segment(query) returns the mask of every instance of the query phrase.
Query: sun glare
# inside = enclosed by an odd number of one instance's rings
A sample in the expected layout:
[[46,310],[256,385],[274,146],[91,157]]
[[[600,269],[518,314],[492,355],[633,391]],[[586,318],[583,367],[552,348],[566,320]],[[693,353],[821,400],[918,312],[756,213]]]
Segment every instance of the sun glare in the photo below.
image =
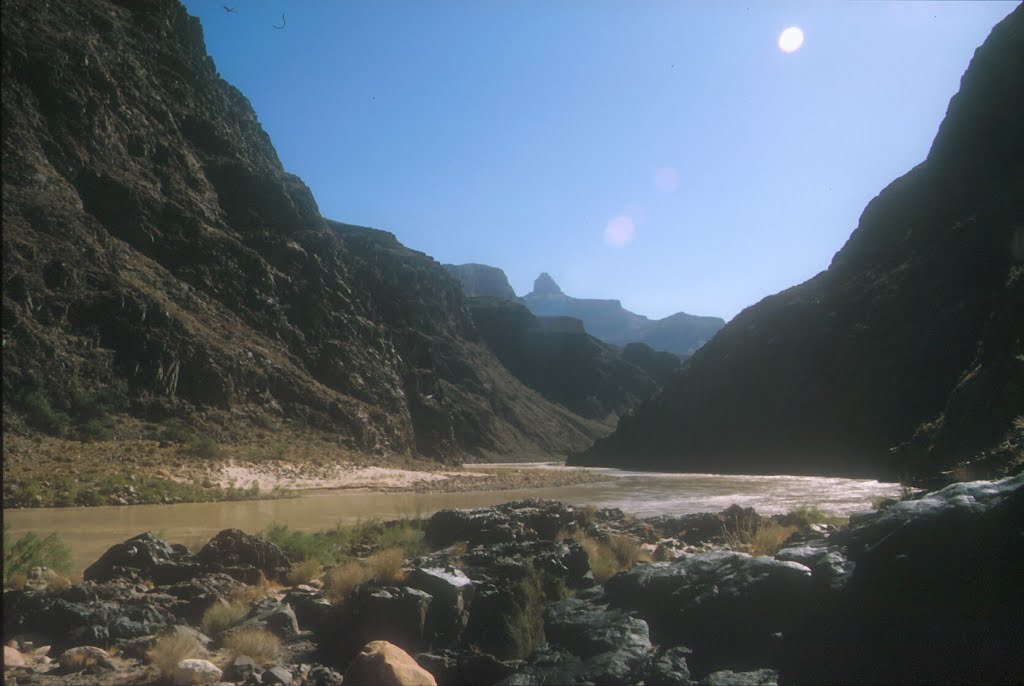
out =
[[779,48],[786,53],[792,53],[798,50],[802,45],[804,41],[804,33],[799,27],[793,26],[784,30],[780,35],[778,41]]

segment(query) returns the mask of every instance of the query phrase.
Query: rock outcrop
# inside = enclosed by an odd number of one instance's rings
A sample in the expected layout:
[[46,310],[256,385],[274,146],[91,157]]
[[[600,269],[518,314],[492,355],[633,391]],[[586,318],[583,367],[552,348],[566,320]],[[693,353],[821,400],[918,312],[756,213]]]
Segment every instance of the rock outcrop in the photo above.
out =
[[520,299],[536,316],[567,316],[580,319],[589,334],[609,344],[621,346],[636,342],[645,343],[655,350],[682,355],[690,355],[712,338],[725,323],[721,318],[697,316],[684,313],[677,313],[660,320],[652,320],[624,309],[619,300],[579,299],[566,295],[548,273],[542,273],[535,281],[533,291]]
[[469,302],[475,325],[482,338],[505,367],[523,383],[551,401],[564,406],[583,417],[599,420],[614,420],[654,394],[682,363],[678,357],[669,353],[659,353],[640,343],[629,344],[626,351],[621,351],[586,333],[575,318],[537,318],[523,305],[500,298],[473,298]]
[[690,359],[667,387],[632,416],[622,419],[616,432],[573,460],[576,464],[739,473],[805,473],[894,477],[938,471],[999,445],[1024,411],[1024,251],[1020,250],[1024,236],[1024,8],[1019,7],[997,26],[977,51],[950,106],[926,161],[889,185],[865,209],[858,226],[826,272],[744,310]]
[[460,265],[444,264],[444,268],[458,280],[464,292],[467,297],[497,297],[515,301],[517,297],[508,280],[506,275],[502,269],[481,264],[469,263]]
[[[3,389],[5,430],[80,437],[142,435],[173,417],[225,441],[242,435],[263,417],[330,432],[341,447],[367,453],[416,454],[442,460],[509,452],[557,453],[582,448],[605,431],[523,388],[478,341],[460,289],[438,263],[365,230],[328,228],[308,187],[284,169],[245,96],[221,79],[205,49],[201,27],[177,1],[42,3],[15,0],[4,4],[3,39]],[[132,417],[136,422],[110,422],[112,416]]]

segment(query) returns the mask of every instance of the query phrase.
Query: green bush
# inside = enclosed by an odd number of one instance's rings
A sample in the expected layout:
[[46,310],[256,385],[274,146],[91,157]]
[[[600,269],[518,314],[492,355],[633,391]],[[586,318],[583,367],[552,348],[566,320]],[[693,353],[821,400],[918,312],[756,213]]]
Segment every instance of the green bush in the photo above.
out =
[[24,413],[26,420],[31,426],[53,435],[60,435],[66,426],[70,423],[70,419],[66,413],[55,410],[51,405],[48,399],[39,391],[29,391],[21,396],[18,400],[18,404]]
[[427,552],[423,539],[423,523],[420,518],[385,522],[375,519],[349,526],[338,524],[335,528],[316,532],[304,532],[290,529],[287,525],[273,523],[259,535],[279,546],[293,561],[314,560],[322,564],[330,564],[355,555],[357,551],[369,548],[374,550],[399,549],[406,558]]
[[4,556],[4,584],[14,574],[26,574],[34,567],[43,566],[64,574],[68,573],[72,570],[71,552],[70,548],[57,533],[51,533],[44,538],[33,532],[28,532],[15,543],[10,544],[9,528],[5,523],[3,540]]
[[173,443],[183,444],[191,442],[195,437],[194,433],[190,427],[183,421],[177,418],[169,418],[161,421],[161,427],[157,434],[157,438],[162,441]]
[[203,458],[211,459],[219,457],[223,452],[222,448],[216,440],[208,436],[194,438],[189,445],[188,450],[189,454]]

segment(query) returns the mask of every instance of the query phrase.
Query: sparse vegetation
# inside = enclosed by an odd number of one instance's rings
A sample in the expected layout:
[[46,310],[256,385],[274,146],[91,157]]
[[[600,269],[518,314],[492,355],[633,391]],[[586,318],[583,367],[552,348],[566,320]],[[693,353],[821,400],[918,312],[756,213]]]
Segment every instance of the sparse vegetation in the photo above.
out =
[[841,526],[846,524],[849,518],[837,515],[823,509],[816,505],[802,505],[794,508],[780,519],[781,524],[795,526],[802,530],[808,528],[812,525],[822,525]]
[[325,596],[332,604],[339,605],[345,602],[355,588],[367,579],[367,571],[362,564],[353,561],[336,566],[329,570],[325,577]]
[[173,673],[176,664],[181,660],[200,657],[205,653],[197,638],[182,632],[172,632],[159,637],[151,649],[147,652],[147,656],[151,663],[156,666],[164,677],[170,677]]
[[637,540],[629,536],[618,534],[609,534],[606,540],[598,540],[580,531],[572,533],[571,538],[577,541],[587,553],[591,570],[597,583],[603,583],[619,572],[629,570],[639,562],[644,561],[650,561],[650,557],[641,547]]
[[404,557],[411,557],[427,551],[423,541],[423,520],[417,517],[390,522],[384,522],[375,519],[350,526],[339,524],[332,529],[315,532],[305,532],[294,530],[283,524],[272,524],[259,535],[280,547],[290,559],[298,561],[315,560],[323,564],[330,564],[353,557],[371,550],[399,549]]
[[291,585],[307,584],[320,577],[321,565],[319,561],[315,559],[307,559],[302,561],[294,563],[289,571],[286,581]]
[[246,616],[250,608],[250,604],[237,600],[229,601],[219,601],[209,607],[203,615],[200,624],[203,632],[210,636],[214,636],[237,623]]
[[222,455],[223,449],[219,443],[211,437],[207,436],[201,436],[193,439],[188,445],[187,452],[193,456],[208,459],[214,459]]
[[403,581],[406,575],[402,568],[405,557],[402,549],[397,547],[382,550],[370,556],[366,561],[369,577],[382,584],[389,585],[398,584]]
[[758,556],[773,556],[780,550],[784,542],[797,530],[797,526],[780,524],[772,520],[753,517],[748,518],[740,517],[732,524],[723,524],[723,536],[725,547]]
[[72,565],[70,548],[57,533],[51,533],[43,538],[34,532],[28,532],[16,542],[10,543],[9,526],[5,523],[4,527],[3,546],[4,567],[3,572],[5,587],[13,574],[28,574],[33,567],[46,567],[63,574],[70,573]]
[[245,655],[253,659],[258,665],[262,666],[278,660],[283,652],[281,642],[277,636],[266,630],[255,628],[247,628],[232,632],[224,638],[224,649],[229,655],[231,660],[239,656]]

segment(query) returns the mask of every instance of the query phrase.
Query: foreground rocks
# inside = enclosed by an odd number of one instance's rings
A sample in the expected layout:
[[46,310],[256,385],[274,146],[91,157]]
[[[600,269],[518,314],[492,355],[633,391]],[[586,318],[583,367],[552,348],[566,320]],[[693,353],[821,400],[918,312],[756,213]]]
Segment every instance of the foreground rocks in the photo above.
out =
[[[1023,680],[1022,651],[1024,552],[1024,475],[999,481],[958,484],[878,512],[854,516],[851,525],[830,533],[804,528],[773,559],[715,548],[723,524],[759,515],[734,507],[722,513],[634,521],[615,510],[591,511],[534,499],[471,511],[441,511],[428,520],[425,533],[435,552],[406,560],[404,572],[385,581],[366,580],[330,603],[318,582],[286,588],[243,583],[283,569],[288,557],[266,542],[235,531],[223,531],[204,550],[221,550],[214,561],[144,534],[112,547],[90,570],[87,582],[60,590],[7,591],[4,595],[5,670],[15,678],[45,676],[50,684],[113,683],[152,672],[145,657],[160,635],[188,636],[206,649],[180,672],[198,682],[215,678],[240,684],[339,685],[365,683],[428,684],[636,684],[657,685],[829,683],[1003,683]],[[625,534],[655,550],[672,541],[675,559],[637,565],[597,584],[592,569],[601,541]],[[262,628],[282,641],[282,654],[268,663],[224,651],[229,637],[245,628]],[[246,612],[207,637],[199,629],[205,609],[255,595]]]

